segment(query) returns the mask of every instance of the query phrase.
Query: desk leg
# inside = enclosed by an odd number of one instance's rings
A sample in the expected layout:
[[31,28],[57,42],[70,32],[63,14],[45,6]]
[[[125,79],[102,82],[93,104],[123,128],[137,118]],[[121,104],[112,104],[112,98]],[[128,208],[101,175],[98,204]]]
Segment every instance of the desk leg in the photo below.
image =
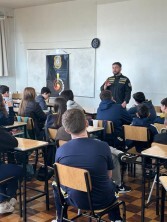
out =
[[165,199],[166,191],[162,185],[162,189],[161,202],[161,211],[160,222],[164,222],[164,215],[165,203]]
[[27,194],[26,191],[26,183],[27,177],[26,162],[26,152],[23,152],[23,171],[24,175],[23,184],[23,221],[26,222],[27,222],[27,215],[25,214],[27,214],[26,210],[27,212],[26,205]]
[[159,215],[159,172],[160,160],[158,159],[156,159],[157,169],[157,176],[156,191],[156,215]]
[[49,210],[49,197],[48,182],[48,177],[47,162],[47,147],[44,147],[43,151],[44,153],[44,157],[45,171],[45,176],[46,174],[45,181],[45,187],[44,190],[45,188],[46,200],[46,210]]
[[27,138],[27,129],[25,124],[24,127],[24,138]]
[[145,214],[145,158],[146,157],[142,156],[142,204],[141,209],[142,207],[141,214],[141,222],[144,222]]

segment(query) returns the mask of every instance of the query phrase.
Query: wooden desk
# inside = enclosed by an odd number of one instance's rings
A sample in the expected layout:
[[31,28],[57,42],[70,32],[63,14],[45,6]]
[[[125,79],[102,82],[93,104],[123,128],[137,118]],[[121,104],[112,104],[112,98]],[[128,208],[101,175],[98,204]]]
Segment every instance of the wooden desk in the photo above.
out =
[[[48,142],[40,141],[29,139],[21,138],[17,138],[18,142],[18,147],[15,148],[15,150],[23,153],[23,170],[24,174],[23,181],[23,221],[26,222],[27,220],[27,203],[36,199],[43,196],[46,196],[46,210],[49,210],[49,194],[48,189],[47,170],[47,148]],[[27,188],[26,183],[27,179],[26,160],[26,153],[31,150],[36,150],[40,149],[41,148],[43,149],[44,157],[44,162],[46,171],[45,190],[43,191],[38,191],[41,194],[36,195],[28,200],[27,199]],[[36,190],[37,192],[37,188]]]
[[54,103],[46,103],[47,107],[51,108],[50,109],[51,111],[54,106]]
[[98,127],[88,126],[87,129],[86,129],[89,134],[92,133],[94,133],[99,131],[103,131],[105,129],[102,127]]
[[145,158],[148,157],[157,159],[156,160],[157,175],[156,192],[156,199],[157,197],[156,204],[156,214],[159,215],[159,172],[160,160],[163,159],[167,159],[167,147],[166,145],[162,145],[160,146],[152,146],[152,147],[141,152],[142,156],[142,204],[141,221],[144,222],[145,216],[145,207],[146,209],[145,200],[145,172],[146,162]]
[[17,107],[13,107],[13,111],[17,114],[18,114],[19,108]]
[[83,109],[85,110],[85,114],[88,115],[89,115],[93,118],[91,119],[96,119],[97,111],[97,109],[92,107],[84,107]]
[[[19,122],[15,121],[13,125],[4,126],[4,128],[8,130],[8,131],[13,129],[16,128],[23,127],[24,131],[24,136],[26,139],[27,135],[27,128],[26,127],[27,123],[23,122]],[[23,133],[17,133],[19,134],[15,134],[14,136],[22,134]]]

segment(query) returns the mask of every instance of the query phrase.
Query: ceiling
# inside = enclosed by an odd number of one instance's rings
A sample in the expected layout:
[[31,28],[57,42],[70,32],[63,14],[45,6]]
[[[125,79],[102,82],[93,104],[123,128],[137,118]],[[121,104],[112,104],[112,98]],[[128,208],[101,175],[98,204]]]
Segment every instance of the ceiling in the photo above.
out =
[[[74,1],[76,0],[0,0],[0,7],[16,9],[17,8],[21,8],[34,6],[41,5],[57,3],[63,2]],[[93,0],[97,2],[97,4],[102,4],[110,2],[114,2],[129,1],[127,0]],[[84,0],[79,0],[82,1],[86,1]]]

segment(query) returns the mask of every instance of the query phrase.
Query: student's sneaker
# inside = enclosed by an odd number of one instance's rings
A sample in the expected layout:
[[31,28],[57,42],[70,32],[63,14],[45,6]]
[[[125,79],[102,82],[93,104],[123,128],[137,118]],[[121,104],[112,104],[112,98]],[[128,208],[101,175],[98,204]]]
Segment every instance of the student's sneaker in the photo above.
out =
[[123,184],[121,186],[117,186],[117,189],[118,193],[123,193],[130,192],[131,191],[131,187],[127,186]]
[[134,163],[136,160],[138,156],[136,154],[135,156],[127,153],[120,153],[118,156],[118,157],[120,160],[120,161],[128,163]]
[[9,204],[11,203],[7,202],[2,202],[4,203],[0,203],[0,214],[9,213],[10,213],[14,211],[14,207]]
[[11,198],[9,202],[10,205],[14,207],[16,205],[17,201],[15,198]]
[[123,222],[123,220],[116,220],[114,221],[110,221],[113,222]]

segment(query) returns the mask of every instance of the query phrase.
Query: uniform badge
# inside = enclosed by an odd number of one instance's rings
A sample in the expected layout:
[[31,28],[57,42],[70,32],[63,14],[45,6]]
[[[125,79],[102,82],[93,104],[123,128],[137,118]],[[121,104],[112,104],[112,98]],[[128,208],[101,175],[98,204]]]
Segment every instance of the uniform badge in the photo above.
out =
[[131,89],[132,86],[131,83],[129,81],[128,85]]
[[54,59],[54,66],[56,69],[60,69],[62,65],[62,61],[61,56],[55,56]]

